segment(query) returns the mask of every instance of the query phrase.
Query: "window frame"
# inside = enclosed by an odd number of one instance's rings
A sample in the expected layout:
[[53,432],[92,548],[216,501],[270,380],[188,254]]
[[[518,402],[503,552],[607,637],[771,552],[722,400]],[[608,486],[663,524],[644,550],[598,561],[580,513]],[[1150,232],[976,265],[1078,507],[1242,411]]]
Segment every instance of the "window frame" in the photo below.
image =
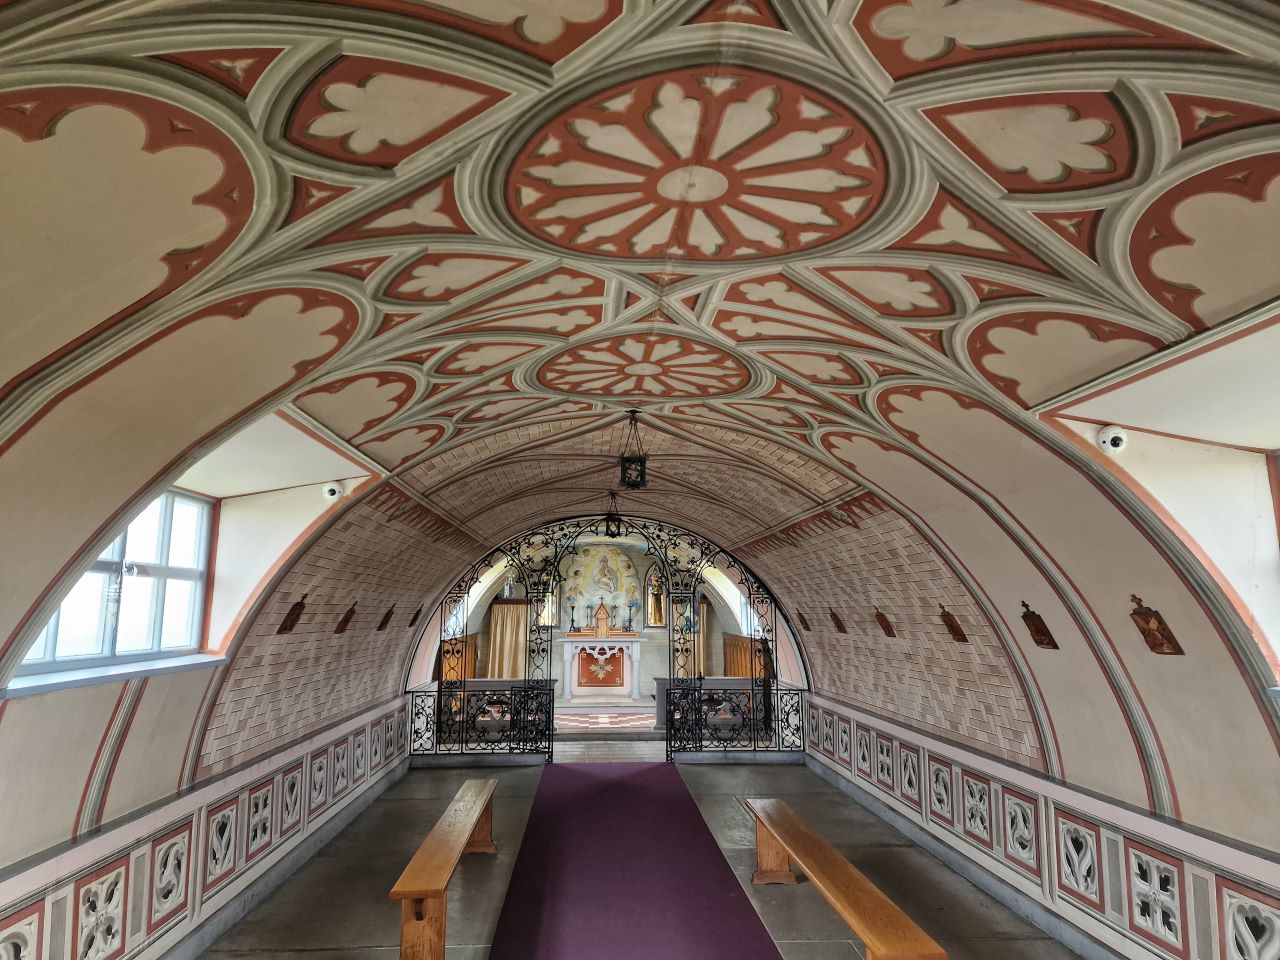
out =
[[[77,656],[57,656],[57,639],[63,603],[55,609],[15,672],[16,677],[61,673],[190,656],[203,653],[203,633],[209,584],[209,572],[213,549],[215,500],[183,489],[170,488],[151,500],[120,529],[116,536],[79,576],[72,590],[89,574],[105,574],[109,579],[100,592],[98,619],[98,653]],[[154,581],[147,628],[147,648],[120,652],[120,610],[125,578],[144,577]],[[164,648],[164,610],[169,581],[183,581],[195,584],[187,623],[190,644]],[[195,504],[199,510],[195,549],[196,567],[170,566],[174,510],[179,501]],[[129,561],[128,538],[130,525],[158,502],[162,507],[156,536],[159,544],[156,562]],[[38,659],[28,659],[37,648],[42,652]]]

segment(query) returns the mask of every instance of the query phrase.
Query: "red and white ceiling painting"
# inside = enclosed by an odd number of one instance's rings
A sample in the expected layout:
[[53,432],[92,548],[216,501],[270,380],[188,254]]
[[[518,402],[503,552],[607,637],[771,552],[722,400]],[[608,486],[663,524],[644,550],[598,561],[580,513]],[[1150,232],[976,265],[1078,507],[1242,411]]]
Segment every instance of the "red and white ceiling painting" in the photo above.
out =
[[531,136],[512,166],[506,186],[508,205],[520,224],[534,236],[567,250],[627,259],[648,258],[721,262],[809,250],[850,234],[874,212],[882,199],[886,174],[882,151],[873,135],[847,105],[819,91],[773,74],[712,62],[702,66],[652,75],[611,87],[570,107]]
[[[1225,8],[1205,19],[1194,0],[844,0],[297,0],[242,16],[184,0],[167,0],[81,20],[8,50],[0,97],[0,264],[6,321],[0,333],[0,392],[27,411],[208,305],[300,287],[325,290],[358,308],[358,326],[339,352],[294,388],[293,413],[370,466],[424,480],[416,494],[473,530],[496,530],[459,480],[440,503],[431,491],[443,482],[549,456],[577,463],[520,489],[539,510],[596,509],[608,477],[594,468],[620,449],[626,409],[642,408],[665,486],[644,502],[656,512],[679,499],[690,524],[727,523],[717,538],[731,545],[856,491],[861,478],[823,439],[843,430],[909,448],[876,399],[887,391],[927,385],[974,397],[1038,433],[1031,408],[1148,353],[1246,313],[1280,293],[1280,87],[1263,52],[1280,34]],[[769,511],[714,510],[696,498],[733,480],[770,489]],[[701,464],[705,490],[690,489],[678,463]],[[26,414],[0,419],[0,451]]]

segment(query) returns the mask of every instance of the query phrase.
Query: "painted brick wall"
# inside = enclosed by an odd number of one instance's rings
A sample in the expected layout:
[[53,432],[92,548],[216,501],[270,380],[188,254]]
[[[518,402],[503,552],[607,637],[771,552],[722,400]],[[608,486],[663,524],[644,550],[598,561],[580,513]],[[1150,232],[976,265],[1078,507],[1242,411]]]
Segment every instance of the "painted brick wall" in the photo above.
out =
[[[823,512],[735,551],[770,585],[789,612],[801,614],[809,627],[795,619],[810,659],[815,690],[956,742],[1038,769],[1043,765],[1038,735],[1020,683],[992,626],[956,574],[910,523],[871,494],[863,494],[840,506],[841,520]],[[956,616],[970,642],[955,643],[939,617],[939,603]],[[889,618],[898,636],[886,636],[874,618],[877,607]],[[830,613],[839,618],[846,632],[839,631]]]
[[[204,777],[281,748],[299,737],[400,695],[404,661],[416,630],[408,625],[415,610],[484,550],[481,545],[389,484],[352,508],[296,561],[248,628],[223,678],[204,737],[197,776]],[[275,633],[291,605],[306,593],[306,610],[292,633]],[[344,634],[335,633],[336,625],[352,602],[357,610]],[[392,603],[396,610],[385,631],[376,628]]]

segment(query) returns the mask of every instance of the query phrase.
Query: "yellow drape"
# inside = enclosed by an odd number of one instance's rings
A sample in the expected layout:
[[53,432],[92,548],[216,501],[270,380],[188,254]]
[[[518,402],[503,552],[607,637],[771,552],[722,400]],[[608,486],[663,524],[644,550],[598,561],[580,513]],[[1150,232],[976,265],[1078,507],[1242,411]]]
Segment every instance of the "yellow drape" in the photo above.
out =
[[704,677],[708,675],[709,669],[711,605],[704,597],[699,603],[699,641],[697,647],[697,662],[695,666],[696,673]]
[[526,647],[529,628],[529,603],[524,600],[507,601],[497,600],[491,604],[489,634],[490,639],[487,676],[491,678],[523,678],[525,670]]

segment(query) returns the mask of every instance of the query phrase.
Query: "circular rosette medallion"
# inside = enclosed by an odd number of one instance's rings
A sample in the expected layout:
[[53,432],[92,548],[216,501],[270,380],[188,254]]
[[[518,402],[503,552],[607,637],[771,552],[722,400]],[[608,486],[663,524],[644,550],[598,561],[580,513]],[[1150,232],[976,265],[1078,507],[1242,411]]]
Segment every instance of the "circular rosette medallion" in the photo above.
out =
[[761,71],[720,65],[662,73],[617,86],[577,104],[541,128],[521,149],[508,178],[508,204],[518,222],[534,235],[564,249],[612,257],[711,261],[764,257],[809,249],[850,234],[874,212],[883,197],[885,177],[883,152],[862,121],[844,105],[806,86]]
[[538,380],[551,389],[575,395],[648,398],[686,398],[724,395],[741,390],[749,381],[749,372],[741,362],[718,348],[673,335],[629,335],[599,341],[569,349],[553,357],[538,372]]

